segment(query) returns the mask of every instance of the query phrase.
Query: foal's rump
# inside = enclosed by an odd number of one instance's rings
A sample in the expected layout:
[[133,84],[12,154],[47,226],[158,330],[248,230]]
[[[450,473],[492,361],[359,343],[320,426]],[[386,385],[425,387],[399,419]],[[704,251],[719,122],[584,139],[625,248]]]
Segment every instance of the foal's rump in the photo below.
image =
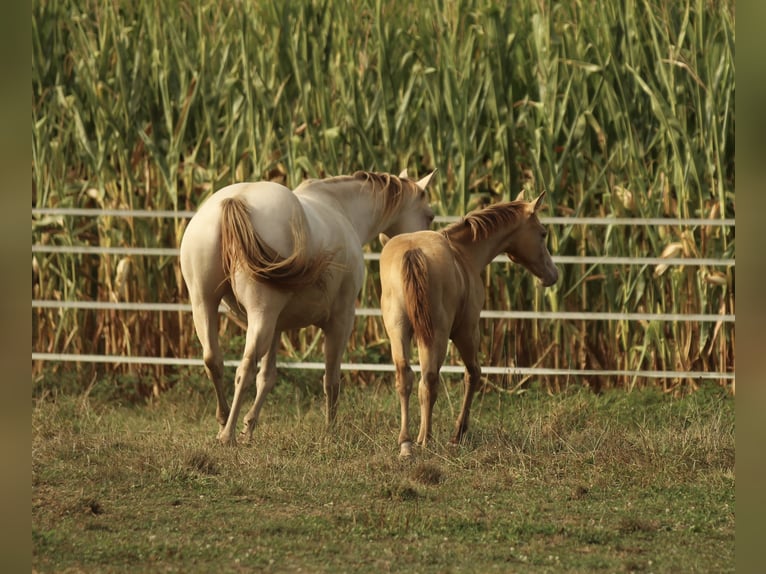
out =
[[387,323],[391,323],[405,318],[395,316],[404,314],[416,339],[426,345],[431,345],[434,337],[435,323],[442,323],[442,319],[434,314],[442,312],[445,283],[454,283],[455,279],[451,273],[452,268],[450,255],[449,266],[445,268],[442,261],[449,250],[440,234],[429,231],[424,231],[395,237],[386,243],[381,254],[381,277],[382,297],[381,304],[385,320],[388,313]]

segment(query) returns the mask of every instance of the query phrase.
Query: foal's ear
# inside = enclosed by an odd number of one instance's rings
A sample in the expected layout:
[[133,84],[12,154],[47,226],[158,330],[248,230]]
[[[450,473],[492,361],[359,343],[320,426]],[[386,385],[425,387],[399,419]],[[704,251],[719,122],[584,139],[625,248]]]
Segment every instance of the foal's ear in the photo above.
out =
[[522,189],[517,195],[514,200],[515,201],[523,201],[524,199],[524,189]]
[[438,170],[434,169],[431,173],[424,177],[420,180],[416,182],[416,184],[421,190],[425,190],[430,181],[436,172]]
[[398,176],[400,179],[405,178],[409,178],[406,167],[405,169],[400,172]]
[[544,190],[539,197],[535,200],[534,209],[535,212],[539,211],[543,205],[543,201],[545,197],[546,193]]
[[385,245],[389,240],[390,239],[389,236],[384,233],[379,233],[379,236],[378,236],[382,246],[386,246]]

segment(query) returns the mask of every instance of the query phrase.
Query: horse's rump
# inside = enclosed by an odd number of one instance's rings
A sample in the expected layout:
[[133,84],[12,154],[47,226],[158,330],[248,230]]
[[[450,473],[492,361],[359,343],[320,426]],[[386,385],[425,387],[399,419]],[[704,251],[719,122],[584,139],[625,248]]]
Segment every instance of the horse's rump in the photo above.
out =
[[255,280],[266,282],[275,287],[290,290],[298,289],[311,285],[321,284],[322,275],[331,262],[332,254],[323,252],[312,258],[307,255],[306,219],[294,217],[290,224],[293,243],[293,253],[287,257],[283,257],[263,240],[254,228],[250,218],[249,205],[240,197],[232,197],[221,201],[221,247],[224,272],[233,285],[233,274],[242,266]]
[[415,338],[419,340],[426,345],[431,345],[433,338],[433,327],[429,294],[427,261],[424,253],[421,248],[408,249],[403,255],[402,262],[402,279],[404,286],[404,296],[406,313],[413,328]]

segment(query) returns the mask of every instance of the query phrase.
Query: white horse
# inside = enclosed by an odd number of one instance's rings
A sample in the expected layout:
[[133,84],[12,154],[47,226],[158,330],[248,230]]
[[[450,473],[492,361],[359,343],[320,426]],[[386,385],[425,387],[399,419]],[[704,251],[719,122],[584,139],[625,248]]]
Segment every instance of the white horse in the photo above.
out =
[[[277,349],[281,331],[315,325],[324,332],[326,419],[329,426],[335,419],[339,392],[341,359],[353,326],[355,301],[364,280],[363,246],[381,233],[391,236],[428,228],[434,218],[426,187],[433,173],[416,182],[406,178],[405,171],[398,177],[383,173],[358,172],[353,175],[304,182],[293,191],[274,182],[240,183],[222,188],[204,202],[187,226],[180,247],[180,263],[191,301],[195,329],[202,346],[205,369],[215,388],[217,399],[218,440],[225,444],[236,444],[235,431],[245,390],[255,378],[257,365],[261,362],[256,381],[256,399],[245,417],[242,439],[250,440],[266,395],[276,384]],[[245,347],[241,363],[236,370],[234,396],[229,410],[223,378],[223,356],[218,342],[219,306],[222,299],[247,326]]]

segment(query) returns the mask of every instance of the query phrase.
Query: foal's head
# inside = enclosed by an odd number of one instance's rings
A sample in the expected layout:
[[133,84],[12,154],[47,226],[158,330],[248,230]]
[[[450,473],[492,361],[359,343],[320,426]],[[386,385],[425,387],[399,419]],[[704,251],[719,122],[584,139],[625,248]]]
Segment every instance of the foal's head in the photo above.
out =
[[540,279],[545,287],[555,284],[558,279],[558,271],[553,262],[547,247],[547,230],[540,222],[536,213],[541,209],[546,192],[543,192],[537,199],[531,202],[522,202],[523,208],[522,215],[517,228],[512,235],[512,239],[505,254],[514,262],[520,264]]

